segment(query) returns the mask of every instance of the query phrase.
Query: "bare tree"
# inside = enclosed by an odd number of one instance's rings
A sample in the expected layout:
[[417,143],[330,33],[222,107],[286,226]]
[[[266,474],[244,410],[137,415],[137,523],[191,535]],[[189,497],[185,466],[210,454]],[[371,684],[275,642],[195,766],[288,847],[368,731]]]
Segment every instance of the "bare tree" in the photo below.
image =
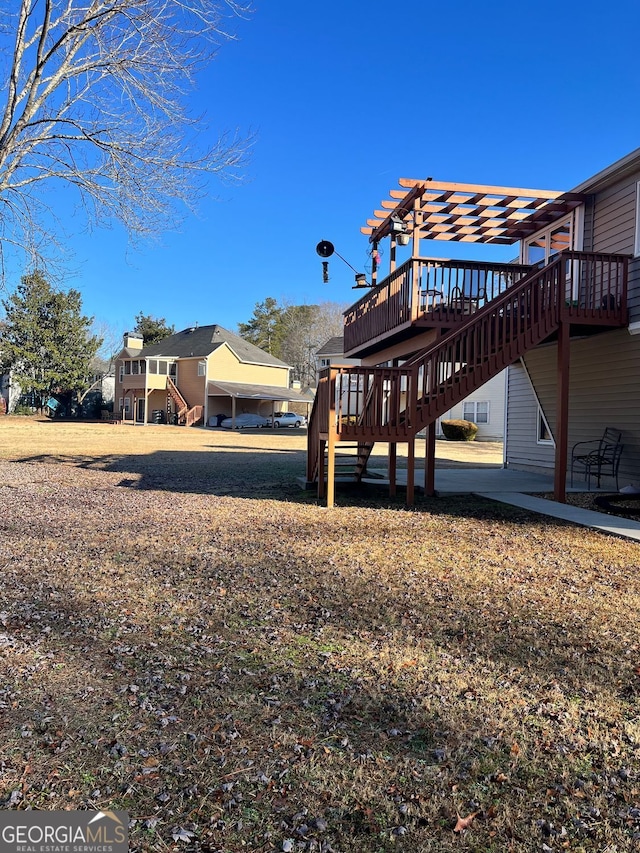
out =
[[207,175],[237,176],[251,141],[227,133],[202,146],[203,119],[188,112],[187,95],[198,71],[208,64],[223,41],[233,37],[226,27],[232,17],[246,14],[250,7],[234,0],[4,0],[0,16],[0,246],[12,244],[36,257],[57,228],[50,222],[55,213],[42,191],[45,183],[54,188],[61,182],[77,189],[89,225],[118,219],[133,238],[151,236],[175,221],[202,191]]

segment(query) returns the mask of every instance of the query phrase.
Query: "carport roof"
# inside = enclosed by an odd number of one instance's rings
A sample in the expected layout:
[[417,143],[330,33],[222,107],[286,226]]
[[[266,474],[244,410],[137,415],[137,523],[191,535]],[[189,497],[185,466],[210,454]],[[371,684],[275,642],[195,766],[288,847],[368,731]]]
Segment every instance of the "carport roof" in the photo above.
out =
[[289,402],[300,402],[309,403],[313,402],[313,398],[298,391],[280,386],[259,385],[244,383],[213,381],[209,381],[207,387],[207,394],[211,396],[220,394],[236,398]]

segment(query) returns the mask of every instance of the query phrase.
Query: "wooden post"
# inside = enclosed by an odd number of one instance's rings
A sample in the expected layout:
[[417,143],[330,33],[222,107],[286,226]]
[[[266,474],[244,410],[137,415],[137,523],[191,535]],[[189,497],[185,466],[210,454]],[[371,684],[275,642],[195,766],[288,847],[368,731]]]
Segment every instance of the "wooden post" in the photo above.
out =
[[319,440],[318,477],[318,485],[317,494],[319,500],[323,499],[325,494],[325,457],[326,441],[320,438]]
[[570,372],[570,324],[566,321],[562,321],[559,328],[558,337],[557,368],[556,439],[554,485],[554,498],[557,502],[566,503],[566,478],[568,451],[569,384]]
[[435,496],[435,434],[436,436],[435,422],[431,422],[426,428],[425,453],[424,490],[426,495],[430,497]]
[[389,273],[395,272],[396,266],[396,239],[394,235],[390,235],[390,252],[389,269]]
[[330,508],[334,506],[335,502],[335,473],[336,433],[334,428],[329,431],[327,446],[327,507]]
[[371,255],[372,261],[371,282],[374,288],[377,284],[377,263],[376,259],[377,253],[377,242],[373,242]]
[[397,446],[396,442],[389,442],[388,461],[389,496],[393,498],[396,494],[397,462]]
[[413,435],[408,442],[407,465],[407,479],[406,502],[406,506],[412,506],[414,503],[415,488],[414,490],[415,478],[415,438]]

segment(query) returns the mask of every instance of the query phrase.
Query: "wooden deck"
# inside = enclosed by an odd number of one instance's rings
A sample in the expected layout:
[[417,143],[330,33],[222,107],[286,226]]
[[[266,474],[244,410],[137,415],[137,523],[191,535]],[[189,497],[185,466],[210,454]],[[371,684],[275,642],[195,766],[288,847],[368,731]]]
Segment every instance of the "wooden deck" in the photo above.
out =
[[[417,257],[405,262],[345,312],[344,341],[346,357],[363,357],[387,345],[409,340],[427,329],[437,329],[442,333],[461,325],[472,315],[535,272],[539,268],[514,264],[489,264],[477,262]],[[623,325],[626,321],[626,258],[622,256],[579,252],[564,252],[556,258],[564,265],[564,302],[567,309],[566,315],[572,322],[608,326]]]
[[[397,336],[399,330],[420,330],[439,319],[447,330],[432,345],[416,353],[399,367],[351,366],[326,368],[320,379],[308,430],[308,481],[317,480],[322,492],[327,471],[327,483],[334,483],[336,444],[354,441],[358,447],[357,471],[362,473],[374,442],[407,442],[411,449],[418,433],[529,350],[558,335],[566,349],[572,326],[580,331],[627,325],[627,256],[564,251],[546,266],[503,268],[439,261],[437,268],[431,259],[418,259],[420,276],[412,261],[350,309],[352,341],[367,334]],[[437,269],[437,299],[429,303],[429,292],[416,284],[429,278],[432,270]]]

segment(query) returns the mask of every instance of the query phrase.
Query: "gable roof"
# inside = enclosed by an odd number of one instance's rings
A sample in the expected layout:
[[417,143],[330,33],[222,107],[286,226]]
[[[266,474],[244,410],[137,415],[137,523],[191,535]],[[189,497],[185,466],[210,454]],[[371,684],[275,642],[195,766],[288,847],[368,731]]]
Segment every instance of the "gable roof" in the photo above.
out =
[[219,325],[215,325],[187,328],[158,342],[144,347],[138,353],[139,357],[203,358],[208,356],[224,344],[230,347],[241,362],[280,367],[290,367],[279,359],[264,351]]
[[336,336],[332,337],[316,351],[316,357],[320,357],[326,355],[344,355],[344,336]]

